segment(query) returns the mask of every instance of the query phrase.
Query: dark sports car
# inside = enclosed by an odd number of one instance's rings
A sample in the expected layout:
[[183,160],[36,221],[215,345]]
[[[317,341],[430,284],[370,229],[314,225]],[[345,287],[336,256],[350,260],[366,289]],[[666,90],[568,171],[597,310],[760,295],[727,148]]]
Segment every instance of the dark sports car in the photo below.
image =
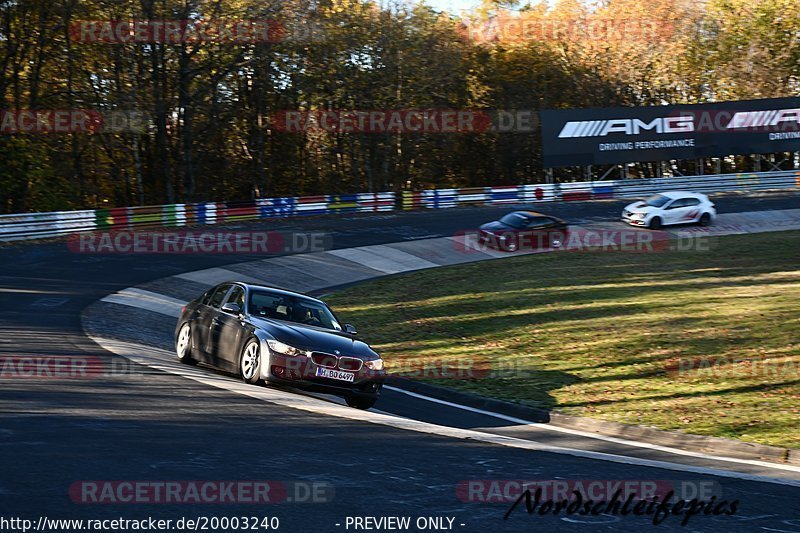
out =
[[373,406],[379,397],[385,377],[382,358],[365,343],[355,338],[355,328],[348,324],[341,325],[332,311],[324,302],[302,294],[269,287],[229,281],[214,287],[184,307],[175,331],[177,357],[180,361],[189,364],[200,362],[239,374],[249,384],[268,382],[343,396],[350,407],[367,409]]
[[519,249],[531,249],[558,248],[566,241],[568,234],[568,223],[556,217],[532,211],[516,211],[503,216],[500,220],[483,224],[480,228],[480,242],[484,245],[505,251],[515,251]]

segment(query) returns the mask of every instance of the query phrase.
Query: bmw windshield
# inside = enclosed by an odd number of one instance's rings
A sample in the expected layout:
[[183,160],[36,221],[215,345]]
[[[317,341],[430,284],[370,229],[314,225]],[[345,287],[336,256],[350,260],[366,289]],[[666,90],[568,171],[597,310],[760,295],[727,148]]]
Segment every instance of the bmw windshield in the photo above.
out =
[[254,316],[295,323],[338,331],[343,329],[329,308],[321,302],[317,302],[311,299],[293,296],[282,293],[263,290],[251,290],[248,302],[248,312]]

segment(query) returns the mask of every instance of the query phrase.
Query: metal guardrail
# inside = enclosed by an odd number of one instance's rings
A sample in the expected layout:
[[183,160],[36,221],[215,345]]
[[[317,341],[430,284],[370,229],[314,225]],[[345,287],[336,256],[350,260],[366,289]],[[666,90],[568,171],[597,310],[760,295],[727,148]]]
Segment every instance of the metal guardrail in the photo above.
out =
[[222,203],[218,202],[39,213],[0,215],[0,242],[52,237],[94,230],[122,230],[218,224],[248,220],[337,213],[393,211],[397,207],[404,210],[450,208],[465,205],[493,205],[561,201],[582,201],[613,198],[635,198],[667,190],[686,190],[709,193],[722,192],[776,190],[800,190],[800,170],[701,176],[546,184],[531,184],[515,186],[404,191],[397,206],[395,193],[391,192],[259,199],[247,202]]
[[218,224],[258,219],[354,212],[374,212],[391,211],[395,209],[395,193],[391,192],[337,195],[326,195],[307,197],[292,197],[261,199],[245,202],[216,202],[88,210],[0,215],[0,241],[15,241],[51,237],[96,230],[124,230]]
[[419,191],[405,191],[402,195],[402,209],[446,208],[468,205],[484,205],[560,201],[582,201],[612,198],[634,198],[668,190],[685,190],[710,193],[719,192],[800,189],[800,170],[790,171],[662,178],[544,184],[533,184],[510,187],[488,187],[457,189],[442,189]]

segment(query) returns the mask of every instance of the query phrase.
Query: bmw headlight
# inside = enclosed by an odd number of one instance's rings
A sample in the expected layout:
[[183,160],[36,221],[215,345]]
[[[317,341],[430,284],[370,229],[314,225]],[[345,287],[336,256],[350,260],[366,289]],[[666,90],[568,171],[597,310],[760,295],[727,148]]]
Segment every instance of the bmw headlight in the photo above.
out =
[[363,365],[371,370],[376,371],[380,371],[384,369],[384,361],[380,358],[378,359],[365,361]]
[[289,345],[276,340],[268,340],[267,343],[270,349],[271,350],[277,353],[290,356],[305,356],[309,353]]

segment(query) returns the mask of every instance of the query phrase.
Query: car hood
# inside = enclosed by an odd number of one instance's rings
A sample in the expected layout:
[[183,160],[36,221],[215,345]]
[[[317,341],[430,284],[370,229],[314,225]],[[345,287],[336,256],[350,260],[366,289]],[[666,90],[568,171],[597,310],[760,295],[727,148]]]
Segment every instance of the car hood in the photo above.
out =
[[660,208],[655,207],[647,205],[644,201],[637,201],[627,205],[623,210],[629,211],[635,213],[649,213],[653,212],[660,211]]
[[338,350],[341,355],[355,356],[366,359],[373,359],[379,357],[367,344],[345,333],[338,333],[330,330],[265,318],[251,317],[251,321],[255,326],[264,331],[277,340],[303,350],[333,353]]

